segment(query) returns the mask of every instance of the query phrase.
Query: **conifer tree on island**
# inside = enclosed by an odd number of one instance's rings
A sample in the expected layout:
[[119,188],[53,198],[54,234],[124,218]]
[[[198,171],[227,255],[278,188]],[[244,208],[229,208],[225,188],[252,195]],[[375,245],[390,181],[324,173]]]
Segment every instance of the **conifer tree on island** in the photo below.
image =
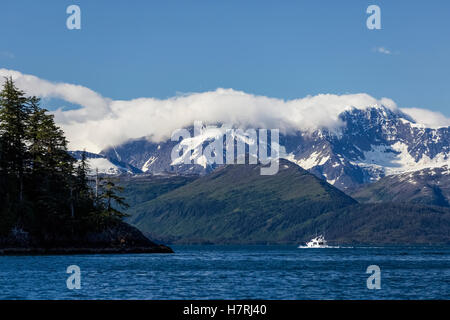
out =
[[27,97],[24,92],[18,89],[11,78],[6,79],[0,95],[0,203],[0,237],[4,237],[18,231],[28,234],[32,234],[34,238],[46,241],[63,236],[67,237],[79,235],[93,231],[99,231],[120,221],[125,215],[117,208],[126,208],[127,204],[117,193],[122,190],[110,180],[101,181],[99,196],[93,192],[89,180],[89,168],[84,151],[81,159],[78,163],[67,151],[67,141],[62,130],[55,124],[53,116],[44,108],[40,107],[40,99],[36,97]]

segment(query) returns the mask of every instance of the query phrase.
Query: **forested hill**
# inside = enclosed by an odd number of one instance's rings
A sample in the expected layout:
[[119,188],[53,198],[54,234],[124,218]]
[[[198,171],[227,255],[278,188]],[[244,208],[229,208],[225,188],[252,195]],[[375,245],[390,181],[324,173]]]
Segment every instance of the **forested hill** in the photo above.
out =
[[[133,215],[129,221],[153,238],[176,243],[267,243],[295,242],[315,231],[309,223],[324,213],[357,203],[357,202],[329,184],[304,170],[295,164],[280,158],[280,168],[277,175],[260,176],[261,165],[231,165],[222,167],[209,174],[194,181],[173,189],[154,198],[134,205],[129,212]],[[306,225],[310,226],[300,233],[296,231]]]
[[[11,78],[7,78],[0,94],[0,204],[0,248],[15,246],[35,247],[77,246],[77,242],[82,242],[82,246],[90,246],[88,238],[95,239],[95,234],[99,235],[106,230],[118,237],[122,245],[137,239],[135,228],[126,228],[121,220],[125,215],[119,209],[127,206],[119,194],[120,189],[111,180],[101,179],[97,186],[97,192],[93,192],[88,183],[88,168],[84,156],[78,163],[67,151],[67,141],[62,130],[55,123],[53,117],[46,109],[40,106],[40,100],[36,97],[29,97],[15,86]],[[103,236],[99,236],[95,246],[113,244],[114,239]],[[151,242],[140,241],[140,245],[152,246]]]
[[231,165],[222,167],[207,175],[199,178],[175,176],[126,177],[118,183],[127,187],[125,195],[131,206],[127,211],[130,215],[128,220],[152,238],[169,243],[185,244],[198,243],[227,244],[275,244],[286,243],[297,245],[309,240],[316,234],[324,234],[330,244],[435,244],[450,243],[450,209],[416,204],[394,203],[360,204],[331,185],[309,173],[290,161],[280,159],[280,171],[274,176],[260,176],[260,165]]

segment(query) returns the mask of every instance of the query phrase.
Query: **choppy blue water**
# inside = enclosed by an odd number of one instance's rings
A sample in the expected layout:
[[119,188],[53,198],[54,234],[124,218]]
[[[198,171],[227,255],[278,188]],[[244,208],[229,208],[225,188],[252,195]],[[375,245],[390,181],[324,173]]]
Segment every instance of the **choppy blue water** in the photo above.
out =
[[[174,246],[175,254],[95,255],[49,256],[16,256],[0,257],[0,299],[450,299],[450,247],[376,247],[309,249],[298,249],[294,246]],[[70,265],[78,265],[81,270],[81,290],[69,290],[66,285],[67,274],[65,269]],[[366,268],[370,265],[378,265],[381,270],[381,290],[368,290],[366,283],[367,279]]]

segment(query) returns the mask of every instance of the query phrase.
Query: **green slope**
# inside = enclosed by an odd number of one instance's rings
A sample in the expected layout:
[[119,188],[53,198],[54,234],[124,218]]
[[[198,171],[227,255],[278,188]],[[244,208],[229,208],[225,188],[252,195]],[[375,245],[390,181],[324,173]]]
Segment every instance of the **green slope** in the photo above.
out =
[[225,166],[206,176],[147,201],[138,204],[132,208],[130,221],[152,238],[173,243],[274,243],[295,242],[299,239],[314,234],[315,230],[311,222],[321,214],[357,203],[352,198],[294,164],[285,160],[280,160],[280,171],[274,176],[261,176],[259,165],[237,165]]
[[124,188],[121,196],[125,197],[127,202],[130,206],[129,214],[133,214],[133,207],[139,204],[153,199],[163,194],[185,185],[197,179],[198,176],[157,175],[147,175],[141,176],[123,176],[113,179],[117,183]]
[[[348,243],[371,244],[450,244],[450,209],[443,207],[414,204],[386,203],[379,203],[375,204],[359,204],[347,207],[331,212],[322,215],[315,219],[311,222],[318,231],[325,233],[327,239],[336,244]],[[299,229],[300,235],[303,230]]]
[[424,205],[433,205],[446,207],[450,207],[450,181],[449,166],[439,168],[429,168],[414,172],[409,172],[396,175],[387,176],[374,183],[363,186],[349,195],[355,199],[362,203],[371,203],[394,202],[412,203]]

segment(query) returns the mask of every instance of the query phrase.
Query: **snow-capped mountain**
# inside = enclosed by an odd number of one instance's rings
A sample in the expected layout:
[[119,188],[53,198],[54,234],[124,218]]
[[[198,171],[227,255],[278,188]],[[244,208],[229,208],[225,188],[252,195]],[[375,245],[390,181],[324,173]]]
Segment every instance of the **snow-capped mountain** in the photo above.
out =
[[355,109],[343,113],[339,116],[345,124],[337,134],[326,130],[318,130],[310,134],[301,133],[301,142],[288,152],[288,159],[319,176],[323,176],[328,182],[341,189],[355,188],[359,185],[376,181],[384,176],[433,167],[441,167],[450,163],[450,127],[436,129],[426,128],[413,122],[409,117],[399,112],[394,112],[387,108],[381,107],[373,107],[365,110]]
[[[428,168],[439,167],[450,164],[450,127],[435,129],[425,127],[416,123],[406,115],[383,106],[375,106],[364,109],[355,108],[342,112],[339,117],[344,126],[332,130],[323,128],[313,131],[299,131],[284,135],[280,133],[280,155],[326,180],[331,184],[343,190],[353,189],[361,185],[376,181],[385,176]],[[155,143],[143,138],[102,150],[101,155],[108,159],[128,164],[144,172],[151,173],[171,172],[204,174],[212,170],[215,166],[199,156],[195,158],[192,165],[181,164],[181,158],[172,162],[171,155],[172,149],[178,142],[168,141]],[[200,146],[206,147],[214,138],[218,131],[203,129],[200,136],[183,140],[182,144],[187,145],[194,150]],[[257,143],[247,137],[236,135],[234,139],[243,139],[250,145]]]
[[[98,171],[99,174],[115,175],[122,174],[135,174],[142,173],[142,171],[126,163],[123,163],[114,159],[110,159],[102,155],[86,152],[86,161],[89,167],[89,174],[94,174]],[[69,153],[76,159],[80,162],[82,155],[83,151],[71,151]]]

